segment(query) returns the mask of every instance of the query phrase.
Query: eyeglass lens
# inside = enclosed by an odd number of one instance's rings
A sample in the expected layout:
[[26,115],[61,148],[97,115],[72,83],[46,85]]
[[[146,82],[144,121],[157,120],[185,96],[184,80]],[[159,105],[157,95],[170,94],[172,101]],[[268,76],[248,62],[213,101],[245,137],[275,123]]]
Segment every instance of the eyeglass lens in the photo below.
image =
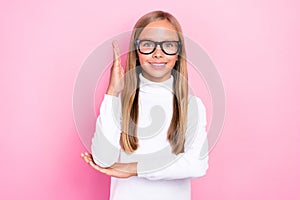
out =
[[151,53],[155,50],[156,46],[156,44],[160,43],[160,48],[167,54],[176,54],[178,52],[179,46],[177,41],[170,41],[156,42],[148,40],[141,40],[139,43],[139,49],[141,52],[142,53]]

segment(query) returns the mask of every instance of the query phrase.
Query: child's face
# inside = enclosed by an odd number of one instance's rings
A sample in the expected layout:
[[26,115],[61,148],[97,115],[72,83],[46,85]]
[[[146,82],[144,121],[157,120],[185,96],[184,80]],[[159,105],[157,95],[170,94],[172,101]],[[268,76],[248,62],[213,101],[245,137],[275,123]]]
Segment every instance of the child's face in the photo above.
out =
[[[171,77],[171,72],[175,65],[177,58],[178,60],[178,55],[168,55],[163,52],[160,45],[157,45],[155,51],[150,54],[143,54],[137,50],[140,64],[141,64],[143,76],[149,80],[157,82],[165,81]],[[138,39],[141,40],[150,40],[155,42],[168,41],[179,41],[179,38],[175,28],[166,20],[161,20],[152,22],[145,27],[141,33]],[[145,47],[146,45],[150,46],[146,42]]]

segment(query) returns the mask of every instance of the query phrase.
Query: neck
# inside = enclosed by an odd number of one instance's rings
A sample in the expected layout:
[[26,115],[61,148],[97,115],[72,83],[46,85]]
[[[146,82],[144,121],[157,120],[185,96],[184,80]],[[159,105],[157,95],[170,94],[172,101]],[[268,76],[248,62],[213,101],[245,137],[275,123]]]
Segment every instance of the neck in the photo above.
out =
[[163,81],[158,82],[150,80],[144,77],[142,73],[139,74],[140,84],[140,90],[141,92],[157,94],[163,94],[161,95],[168,94],[173,94],[173,83],[174,79],[172,75],[167,79]]
[[156,77],[150,76],[146,73],[142,71],[142,73],[141,71],[143,77],[150,81],[155,82],[162,82],[167,80],[171,78],[172,74],[171,76],[171,73],[166,75],[163,77]]

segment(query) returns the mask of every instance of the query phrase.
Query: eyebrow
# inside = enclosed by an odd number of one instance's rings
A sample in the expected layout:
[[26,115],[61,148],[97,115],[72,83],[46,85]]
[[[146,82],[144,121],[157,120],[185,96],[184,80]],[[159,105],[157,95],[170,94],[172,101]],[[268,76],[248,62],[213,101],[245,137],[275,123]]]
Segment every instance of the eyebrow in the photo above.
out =
[[170,39],[157,41],[150,38],[139,38],[139,40],[149,40],[157,42],[166,41],[179,41],[179,37],[178,39]]

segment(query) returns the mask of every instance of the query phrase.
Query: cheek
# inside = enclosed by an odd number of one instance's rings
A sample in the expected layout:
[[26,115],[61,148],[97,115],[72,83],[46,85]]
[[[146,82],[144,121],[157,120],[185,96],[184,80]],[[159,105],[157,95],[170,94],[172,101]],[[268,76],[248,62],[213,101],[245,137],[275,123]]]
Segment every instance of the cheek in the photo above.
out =
[[178,56],[173,56],[175,57],[169,57],[169,62],[172,66],[173,68],[175,64],[178,59]]
[[148,55],[144,55],[139,53],[138,56],[138,57],[140,64],[142,64],[146,62],[149,58],[148,59],[149,56]]

